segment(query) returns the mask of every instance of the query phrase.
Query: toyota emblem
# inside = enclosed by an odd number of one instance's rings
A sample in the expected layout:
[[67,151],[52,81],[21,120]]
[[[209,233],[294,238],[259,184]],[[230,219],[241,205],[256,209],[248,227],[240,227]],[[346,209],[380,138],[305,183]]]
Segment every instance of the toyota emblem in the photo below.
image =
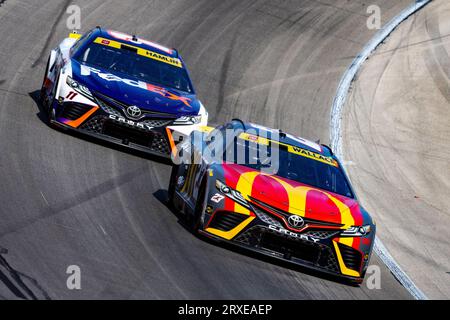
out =
[[138,118],[142,113],[141,109],[136,106],[131,106],[126,109],[128,115],[133,118]]
[[300,216],[296,215],[292,215],[288,218],[288,222],[291,227],[297,228],[301,228],[305,223],[303,219]]

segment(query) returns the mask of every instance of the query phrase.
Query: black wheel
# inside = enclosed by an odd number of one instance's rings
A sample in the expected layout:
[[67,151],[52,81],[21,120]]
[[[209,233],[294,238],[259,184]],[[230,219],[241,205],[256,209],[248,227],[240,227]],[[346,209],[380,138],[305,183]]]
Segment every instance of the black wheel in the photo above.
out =
[[167,202],[169,207],[173,208],[174,206],[174,201],[175,189],[177,181],[177,176],[179,168],[179,166],[177,165],[173,165],[169,182],[168,191],[168,197]]
[[360,287],[362,285],[362,281],[360,280],[353,280],[349,281],[350,286],[356,287]]
[[49,58],[47,63],[44,75],[44,79],[43,79],[41,88],[40,93],[39,100],[42,106],[44,106],[44,108],[47,108],[46,103],[48,102],[47,100],[48,98],[45,93],[46,89],[44,85],[46,81],[49,69],[50,58]]
[[347,279],[347,284],[349,284],[351,286],[356,287],[360,287],[362,285],[364,278],[365,277],[360,277],[362,278]]
[[47,117],[47,121],[50,126],[52,126],[52,122],[51,121],[55,119],[55,113],[53,107],[54,102],[56,98],[56,94],[59,83],[60,77],[59,79],[59,75],[52,90],[51,98],[49,100],[47,97],[48,105],[46,106],[44,106],[46,113]]
[[205,211],[206,201],[205,202],[207,187],[206,182],[206,178],[204,178],[202,182],[199,190],[199,194],[197,199],[196,206],[194,211],[194,215],[191,217],[192,221],[191,222],[191,226],[193,233],[198,234],[199,230],[203,228],[203,223],[202,218]]

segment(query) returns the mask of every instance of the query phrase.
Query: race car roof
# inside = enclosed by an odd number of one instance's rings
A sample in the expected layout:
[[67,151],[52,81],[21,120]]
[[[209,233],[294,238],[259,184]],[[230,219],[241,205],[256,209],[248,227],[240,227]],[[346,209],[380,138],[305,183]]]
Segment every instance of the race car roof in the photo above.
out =
[[174,58],[180,58],[177,50],[170,48],[166,47],[155,42],[150,41],[146,40],[124,33],[112,30],[103,29],[98,27],[96,31],[93,36],[119,41],[132,46],[136,46],[144,49],[154,51],[161,54]]
[[275,132],[277,134],[277,138],[284,144],[290,145],[308,150],[328,157],[332,156],[331,149],[320,144],[300,137],[295,136],[291,134],[283,132],[279,130],[271,128],[257,124],[251,123],[245,123],[237,121],[245,125],[245,131],[250,132],[254,130],[256,135],[260,135],[266,137],[270,140]]

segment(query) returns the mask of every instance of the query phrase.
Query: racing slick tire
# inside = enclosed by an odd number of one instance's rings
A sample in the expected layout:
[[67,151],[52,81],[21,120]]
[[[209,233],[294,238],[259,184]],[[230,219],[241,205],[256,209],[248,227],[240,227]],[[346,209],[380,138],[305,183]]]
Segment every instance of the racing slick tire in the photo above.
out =
[[41,88],[39,97],[39,101],[41,104],[41,105],[45,107],[46,103],[46,99],[47,97],[45,95],[45,86],[44,86],[46,81],[48,72],[49,71],[50,57],[47,62],[47,63]]
[[52,107],[54,103],[57,89],[59,84],[59,75],[56,81],[55,80],[55,85],[53,89],[52,90],[52,96],[50,101],[48,101],[48,105],[44,107],[47,115],[47,120],[46,118],[48,125],[49,125],[53,127],[52,120],[56,119],[55,118],[55,113],[53,107]]
[[203,224],[202,217],[205,211],[206,196],[207,192],[207,185],[206,187],[207,179],[203,178],[199,191],[199,192],[195,208],[194,213],[190,218],[191,219],[190,224],[192,232],[198,236],[200,235],[200,231],[203,227]]
[[[50,108],[54,101],[54,93],[52,99],[50,102],[47,94],[46,96],[46,91],[45,84],[50,65],[50,57],[47,62],[47,63],[42,84],[40,92],[39,101],[45,113],[45,119],[47,123],[47,124],[51,126],[51,113]],[[59,79],[58,80],[52,90],[53,91],[57,87]]]
[[53,102],[54,104],[56,92],[59,84],[59,75],[52,89],[52,97],[50,101],[48,95],[45,94],[46,89],[44,85],[45,85],[45,83],[50,66],[50,58],[49,58],[47,63],[41,88],[40,93],[39,100],[45,112],[46,117],[45,118],[46,121],[49,126],[54,127],[53,123],[52,125],[52,121],[55,118],[54,111],[52,108]]
[[173,165],[172,167],[171,174],[169,182],[168,190],[168,194],[167,203],[170,208],[174,208],[174,199],[176,183],[176,179],[179,168],[179,166],[177,165]]

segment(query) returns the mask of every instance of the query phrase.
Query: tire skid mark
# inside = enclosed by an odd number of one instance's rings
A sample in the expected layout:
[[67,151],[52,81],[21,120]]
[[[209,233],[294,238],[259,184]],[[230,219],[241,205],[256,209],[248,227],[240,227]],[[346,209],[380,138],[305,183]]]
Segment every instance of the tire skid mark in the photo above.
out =
[[138,168],[137,170],[114,177],[98,185],[92,187],[77,195],[66,199],[62,199],[60,203],[48,206],[41,210],[39,215],[21,222],[5,230],[0,233],[0,239],[11,233],[16,232],[42,220],[59,214],[83,203],[87,202],[113,190],[120,186],[130,182],[140,175],[144,168]]
[[442,39],[448,35],[442,35],[439,27],[440,23],[440,15],[434,14],[433,16],[426,19],[426,29],[429,36],[439,45],[433,46],[433,58],[438,61],[438,65],[440,66],[443,73],[449,81],[450,78],[450,58],[449,54],[445,48]]
[[[327,294],[328,290],[325,289],[330,289],[329,291],[334,288],[334,284],[323,283],[323,285],[321,280],[319,284],[319,289],[315,289],[316,283],[315,279],[311,281],[307,279],[307,281],[303,280],[303,275],[292,272],[288,272],[283,269],[278,269],[280,268],[269,265],[261,269],[266,270],[271,270],[267,272],[267,284],[262,285],[252,284],[258,282],[259,279],[264,279],[261,275],[247,274],[245,269],[242,278],[235,278],[240,280],[244,280],[244,283],[246,283],[247,279],[253,281],[248,281],[245,289],[238,293],[242,298],[244,294],[252,296],[264,295],[265,297],[270,291],[274,290],[275,292],[270,293],[270,297],[276,294],[276,290],[280,290],[280,293],[283,293],[283,297],[288,295],[284,292],[288,290],[296,294],[303,294],[302,292],[298,292],[298,288],[292,284],[291,278],[295,274],[297,280],[302,278],[302,281],[299,281],[300,285],[301,285],[305,295],[304,296],[310,295],[311,297],[320,298]],[[42,222],[35,221],[40,224],[53,223],[53,221],[45,221],[46,219],[50,220],[53,218],[50,216],[46,216],[46,214],[51,214],[51,212],[58,213],[58,209],[63,210],[66,208],[71,211],[74,210],[75,213],[81,212],[80,208],[74,207],[79,204],[76,199],[84,201],[92,201],[88,194],[82,191],[89,190],[100,195],[97,195],[100,197],[102,186],[104,191],[108,189],[104,184],[103,180],[97,181],[95,182],[85,183],[81,185],[88,187],[78,192],[82,192],[79,195],[77,192],[69,194],[64,195],[54,202],[49,198],[50,205],[45,207],[44,208],[45,200],[40,200],[39,190],[41,189],[31,191],[34,193],[37,191],[37,200],[40,201],[36,203],[38,209],[43,210],[36,212],[31,212],[31,214],[26,216],[29,217],[35,215],[41,215]],[[149,239],[146,235],[147,230],[144,227],[147,222],[147,218],[144,218],[138,215],[139,213],[134,212],[131,208],[135,208],[136,207],[131,207],[132,201],[137,199],[133,196],[130,196],[126,191],[126,186],[115,190],[111,193],[123,193],[121,201],[124,202],[125,200],[124,207],[128,208],[127,215],[128,218],[133,224],[130,235],[132,235],[136,232],[139,241],[143,241],[143,245],[146,248],[140,249],[140,243],[138,243],[139,248],[132,248],[138,253],[143,253],[142,256],[146,258],[146,250],[152,251],[149,253],[154,256],[155,259],[161,257],[158,257],[159,251],[155,251],[154,246],[156,245],[148,241]],[[125,261],[116,264],[120,267],[123,266],[128,268],[131,269],[132,275],[138,279],[142,282],[136,286],[136,295],[142,294],[142,291],[151,291],[152,289],[153,280],[147,278],[148,270],[143,271],[139,269],[142,266],[147,265],[148,262],[142,263],[139,259],[139,261],[124,259]],[[45,31],[43,36],[37,39],[38,43],[38,48],[31,58],[26,60],[26,67],[23,67],[24,71],[29,70],[29,64],[33,62],[38,55],[35,53],[39,53],[40,49],[44,43],[46,37],[46,33],[50,28],[53,21],[55,19],[58,12],[59,8],[63,1],[57,6],[53,5],[45,10],[50,12],[49,19],[50,23],[45,27]],[[213,49],[218,46],[224,45],[218,40],[222,39],[213,32],[209,33],[208,30],[208,24],[203,24],[201,30],[195,33],[191,36],[190,41],[183,42],[185,47],[190,48],[189,43],[196,41],[197,36],[199,38],[206,33],[207,34],[206,38],[210,37],[214,38],[214,41],[208,41],[208,45]],[[215,265],[209,261],[215,257],[216,252],[217,252],[215,247],[209,250],[205,258],[203,256],[197,261],[192,262],[188,259],[185,263],[192,270],[196,267],[205,267],[209,268]],[[194,33],[190,29],[185,27],[188,25],[195,25],[199,24],[199,20],[189,18],[190,15],[194,16],[195,10],[190,10],[184,16],[187,18],[181,21],[183,21],[181,28],[177,29],[177,33],[180,37],[184,38],[184,37],[188,38],[190,33]],[[225,273],[223,276],[219,274],[222,279],[228,280],[228,283],[224,283],[223,289],[217,287],[210,290],[214,297],[214,293],[221,289],[220,294],[229,298],[231,297],[236,293],[230,289],[237,287],[237,285],[229,284],[229,283],[234,281],[229,281],[230,278]],[[178,291],[184,296],[191,296],[193,293],[195,297],[203,297],[204,294],[194,292],[190,286],[190,281],[196,278],[189,279],[191,276],[187,273],[185,273],[187,278],[186,282],[179,285]],[[82,20],[86,21],[86,17],[92,17],[88,21],[94,20],[97,15],[103,16],[103,12],[109,12],[108,10],[107,1],[104,6],[100,5],[95,8],[91,8],[94,10],[87,10],[86,15]],[[232,72],[234,71],[232,67],[227,74],[226,72],[217,74],[220,76],[224,76],[225,80],[223,81],[224,85],[224,94],[228,95],[228,92],[232,83],[231,79],[235,76]],[[176,269],[172,270],[172,261],[179,261],[174,258],[168,259],[169,265],[161,265],[166,269],[165,272],[169,278],[168,280],[177,280],[173,277],[178,273],[173,273],[179,270]],[[337,287],[335,292],[330,293],[331,297],[343,297],[339,294],[346,292],[353,298],[359,297],[353,289],[347,290],[345,288]],[[238,257],[236,257],[236,265],[240,268],[237,270],[243,269],[247,265],[253,264],[253,261],[247,261],[246,257],[245,260]],[[104,225],[100,224],[99,226],[105,226],[106,230],[112,236],[115,229],[111,228],[115,220],[108,218],[104,218],[108,224]],[[236,24],[241,24],[241,20],[232,19],[234,20],[229,23],[225,24],[226,32],[233,32],[235,29],[233,25]],[[33,274],[42,275],[42,281],[48,280],[50,283],[52,279],[46,278],[45,270],[39,270],[37,266],[30,265],[34,268]],[[260,107],[257,102],[251,101],[251,109],[256,112],[252,113],[256,122],[257,119],[257,112],[259,112]],[[105,295],[110,295],[114,294],[111,292],[114,288],[113,284],[107,285],[105,289],[101,291],[100,296]],[[301,18],[301,13],[300,15],[298,25],[294,26],[291,31],[294,31],[296,28],[301,29],[304,23],[312,19],[308,18]],[[179,296],[178,292],[174,288],[170,288],[172,283],[168,281],[164,277],[164,285],[169,287],[166,289],[168,293],[173,292],[178,296]],[[161,23],[156,23],[154,19],[151,21],[151,25],[164,24],[173,15],[169,14],[167,15],[162,15]],[[235,51],[229,57],[231,67],[236,61],[240,62],[238,58],[242,58],[237,56]],[[159,178],[164,177],[160,173],[157,166],[152,171],[152,177],[154,174],[159,183]],[[206,280],[210,279],[213,275],[209,273],[202,274],[198,276],[198,280]],[[121,171],[119,174],[130,170],[129,166],[125,163],[117,168]],[[127,287],[129,286],[133,286],[133,284],[122,283],[117,281],[116,285],[120,285],[124,287],[123,289],[128,290]],[[228,113],[227,100],[227,96],[225,96],[223,111],[224,113]],[[19,74],[14,76],[10,76],[7,78],[18,80],[11,83],[19,84]],[[211,16],[209,16],[211,22],[215,22],[216,18],[220,15],[216,11],[215,14]],[[176,229],[171,227],[166,229],[172,237]],[[64,238],[62,244],[64,246],[73,244],[72,243],[70,238],[67,242]],[[62,20],[57,25],[57,31],[64,28]],[[99,252],[98,261],[103,261],[104,257],[105,257],[102,252]],[[129,248],[127,243],[119,247],[119,251],[125,250],[125,248]],[[123,25],[119,22],[117,22],[110,27],[115,27],[119,28]],[[120,179],[116,179],[113,183],[117,185],[122,185]],[[150,202],[151,206],[149,207],[150,209],[157,208],[162,208],[160,205],[153,207],[153,203]],[[220,67],[224,57],[222,57],[218,62],[219,73],[220,71]],[[143,30],[148,30],[149,35],[155,29],[150,27]],[[180,248],[180,252],[191,248],[184,246]],[[267,95],[264,100],[262,105],[268,105]],[[46,191],[51,189],[49,188],[44,188],[45,196],[50,193]],[[50,38],[49,42],[50,46],[56,38]],[[336,68],[335,72],[341,72],[343,68]],[[52,291],[52,295],[57,294],[54,290],[58,290],[58,288],[54,288]],[[184,242],[185,238],[180,237],[179,243]],[[112,154],[118,158],[118,159],[122,159],[119,154]],[[19,217],[20,220],[16,220],[13,222],[23,221],[24,217]],[[223,51],[223,53],[227,53],[228,46],[226,46]],[[164,237],[163,240],[174,239],[171,237]],[[169,35],[171,34],[170,29],[164,31]],[[104,270],[99,270],[95,268],[94,271],[99,273]],[[205,57],[207,61],[208,55],[204,54],[201,58]],[[278,272],[281,272],[286,277],[281,277]],[[290,26],[287,22],[285,27],[283,25],[283,29]],[[52,259],[48,259],[50,260],[45,263],[53,263]],[[122,292],[128,292],[126,291],[120,291],[115,294],[122,294]],[[283,79],[281,83],[286,83],[287,79]],[[195,58],[198,54],[194,54],[192,60],[193,58],[196,62]],[[38,67],[33,70],[36,71],[41,65],[37,64]],[[42,241],[43,246],[45,250],[45,241]],[[59,213],[63,216],[67,211]],[[187,254],[187,258],[191,258],[191,254]],[[213,93],[217,93],[220,90],[216,89]],[[136,208],[140,209],[141,208],[138,203]],[[161,185],[164,185],[165,190],[165,179]],[[158,292],[158,296],[164,297],[164,294],[160,295]],[[133,295],[130,297],[136,297],[132,290]],[[78,244],[78,240],[76,240],[74,244]],[[208,13],[208,10],[204,10],[205,13]],[[306,73],[300,76],[301,79]],[[267,107],[268,112],[272,111]],[[163,219],[164,227],[166,222]],[[115,169],[112,176],[117,176],[114,173]],[[143,186],[145,184],[139,184],[139,186]],[[75,254],[79,252],[74,250]],[[221,253],[221,250],[218,250],[218,253]],[[217,274],[214,274],[214,277],[217,277]],[[111,272],[111,276],[112,275],[116,274]],[[366,291],[363,292],[368,296]],[[92,14],[95,10],[96,14]],[[160,35],[160,38],[164,38],[164,37]],[[240,36],[238,40],[242,40]],[[289,80],[293,80],[293,78],[289,78]],[[269,82],[270,86],[273,82]],[[17,97],[9,97],[13,99]],[[153,217],[151,214],[149,219]],[[84,252],[80,252],[80,254],[84,254]],[[313,290],[317,290],[315,294]],[[189,32],[184,31],[189,29]],[[134,181],[133,184],[134,186],[136,181]],[[20,232],[17,236],[20,237]],[[223,68],[222,71],[226,69],[227,68]],[[190,235],[187,235],[189,238],[190,240]],[[224,268],[219,270],[226,270]],[[313,291],[312,294],[308,292]],[[225,62],[222,66],[226,65]],[[282,281],[278,282],[277,279]],[[126,29],[125,27],[120,29]],[[196,49],[197,51],[202,49]],[[108,178],[104,179],[108,181]],[[260,269],[254,269],[258,271]],[[231,280],[235,280],[232,277]],[[95,295],[98,297],[98,293]],[[313,16],[313,21],[315,20]],[[146,24],[148,21],[146,19]],[[324,34],[326,32],[321,32]],[[177,41],[172,41],[176,43]],[[199,60],[199,65],[201,62]],[[12,94],[14,92],[9,92]],[[19,226],[24,224],[19,224]],[[37,292],[35,290],[35,295]],[[184,35],[187,34],[187,37]],[[14,88],[15,86],[10,87]],[[115,204],[116,202],[111,203]],[[34,221],[27,220],[32,222]],[[203,244],[200,245],[203,247]],[[222,35],[224,34],[222,31]],[[183,40],[178,41],[180,42]],[[274,83],[277,84],[278,82]],[[47,209],[48,211],[44,210]],[[151,223],[152,221],[148,222]]]
[[450,103],[450,90],[449,86],[450,80],[450,58],[445,48],[443,47],[442,36],[439,29],[439,14],[426,19],[426,29],[429,36],[436,41],[439,45],[425,51],[424,51],[423,55],[425,59],[426,66],[436,86],[439,90],[444,98]]
[[33,291],[24,281],[25,279],[32,283],[37,290],[38,290],[45,300],[52,300],[48,294],[39,284],[36,280],[16,270],[11,266],[3,255],[7,254],[8,250],[0,247],[0,281],[4,283],[5,285],[17,298],[25,300],[37,300],[39,299]]
[[219,89],[217,106],[214,118],[217,122],[217,116],[221,114],[223,109],[226,96],[226,88],[228,73],[230,70],[231,62],[237,36],[237,32],[235,32],[233,38],[229,47],[225,55],[222,63],[221,68],[219,83],[218,89]]
[[72,0],[64,0],[64,1],[61,6],[61,9],[57,16],[57,17],[50,30],[45,41],[45,43],[39,54],[38,58],[34,61],[31,67],[33,69],[42,63],[44,56],[46,55],[50,45],[52,37],[55,34],[56,28],[61,19],[65,13],[67,9],[71,3]]
[[[342,112],[348,96],[348,93],[357,74],[363,64],[383,41],[405,20],[428,4],[433,0],[417,0],[416,2],[403,10],[399,15],[395,17],[382,28],[355,58],[350,66],[344,74],[338,87],[337,92],[332,105],[330,121],[330,137],[331,145],[337,156],[342,159],[343,158],[342,133]],[[421,291],[401,268],[377,236],[374,247],[374,251],[381,259],[394,276],[410,293],[415,299],[424,300],[428,299],[425,294]]]

